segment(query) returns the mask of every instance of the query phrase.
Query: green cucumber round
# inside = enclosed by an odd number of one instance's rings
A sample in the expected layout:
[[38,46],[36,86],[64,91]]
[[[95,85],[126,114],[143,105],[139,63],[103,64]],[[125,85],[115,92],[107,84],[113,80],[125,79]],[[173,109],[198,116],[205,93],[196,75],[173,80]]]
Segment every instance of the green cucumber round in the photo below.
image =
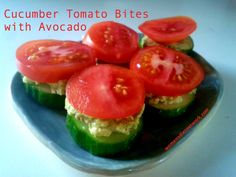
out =
[[139,47],[142,48],[149,46],[155,46],[159,44],[149,38],[148,36],[144,35],[142,35],[139,40]]
[[142,48],[149,46],[163,45],[167,45],[166,46],[175,50],[180,51],[186,53],[191,52],[194,46],[194,44],[192,38],[189,36],[186,38],[180,41],[172,43],[166,44],[164,44],[158,43],[154,41],[148,37],[146,36],[144,36],[140,38],[139,43],[139,47]]
[[129,149],[130,148],[132,143],[136,138],[141,129],[142,125],[141,120],[140,122],[137,129],[131,131],[129,135],[124,134],[117,132],[113,132],[110,136],[106,137],[102,136],[98,136],[98,137],[94,136],[89,132],[88,127],[84,122],[79,120],[75,118],[71,115],[67,115],[66,124],[68,130],[75,141],[78,144],[83,148],[89,152],[95,155],[102,156],[110,156]]
[[178,42],[168,44],[168,47],[173,49],[179,51],[186,53],[187,53],[193,50],[194,44],[192,39],[189,35],[188,37],[183,40],[182,40]]
[[182,101],[180,102],[174,102],[170,104],[168,103],[164,103],[160,102],[156,103],[155,102],[153,98],[148,98],[148,103],[152,106],[158,109],[161,116],[162,115],[164,117],[176,117],[181,115],[186,112],[186,111],[190,104],[194,101],[196,93],[196,90],[195,90],[181,96]]
[[65,95],[61,95],[55,94],[50,93],[41,88],[41,86],[38,86],[34,84],[30,83],[24,83],[24,86],[27,93],[32,97],[39,103],[42,105],[52,108],[61,109],[63,109],[65,104]]

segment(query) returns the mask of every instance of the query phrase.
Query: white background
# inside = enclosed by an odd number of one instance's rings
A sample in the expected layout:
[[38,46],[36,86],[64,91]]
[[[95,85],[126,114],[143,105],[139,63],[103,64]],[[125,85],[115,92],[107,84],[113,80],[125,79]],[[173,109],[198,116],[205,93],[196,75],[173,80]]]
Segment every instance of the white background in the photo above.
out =
[[[27,11],[40,9],[45,10],[58,10],[60,14],[57,19],[41,19],[27,20],[34,26],[42,21],[46,23],[75,23],[78,21],[82,23],[86,23],[88,27],[99,19],[68,19],[64,14],[65,9],[70,8],[81,10],[104,10],[108,11],[109,17],[105,20],[113,20],[112,13],[115,8],[133,10],[148,11],[149,15],[149,19],[180,15],[190,16],[196,20],[198,24],[198,28],[192,36],[194,40],[195,46],[194,50],[202,55],[212,65],[218,70],[222,77],[224,82],[224,95],[221,104],[212,119],[200,128],[196,129],[193,133],[175,152],[170,158],[161,164],[153,168],[130,176],[184,177],[220,177],[224,176],[231,177],[236,177],[236,170],[235,166],[236,162],[236,109],[235,105],[236,95],[235,89],[236,81],[236,0],[230,0],[194,1],[184,0],[172,1],[168,0],[158,1],[117,1],[107,0],[95,1],[87,0],[83,2],[78,0],[39,1],[6,1],[0,0],[0,77],[1,89],[0,96],[1,100],[0,105],[0,177],[11,177],[15,176],[28,177],[32,176],[36,177],[49,176],[66,177],[92,176],[90,177],[100,176],[79,171],[69,166],[62,161],[40,142],[25,125],[21,119],[15,112],[12,106],[10,91],[10,84],[13,76],[17,71],[15,63],[15,50],[19,45],[28,40],[48,38],[61,39],[80,40],[84,32],[39,32],[35,30],[31,32],[22,32],[18,31],[6,32],[3,27],[3,23],[20,22],[28,21],[24,19],[5,19],[3,15],[4,10],[8,8],[15,11],[23,10]],[[125,18],[116,20],[125,24],[137,30],[137,26],[145,20],[144,18],[138,19]]]

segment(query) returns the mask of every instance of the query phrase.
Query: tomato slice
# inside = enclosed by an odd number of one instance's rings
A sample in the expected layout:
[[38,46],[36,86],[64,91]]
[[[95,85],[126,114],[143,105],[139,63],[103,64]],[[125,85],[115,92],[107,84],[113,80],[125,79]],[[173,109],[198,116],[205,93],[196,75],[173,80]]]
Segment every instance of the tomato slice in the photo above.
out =
[[78,42],[71,41],[49,40],[36,40],[27,42],[19,47],[16,52],[17,64],[18,69],[22,74],[26,76],[30,79],[38,82],[51,83],[56,82],[60,80],[67,80],[73,74],[80,71],[86,67],[96,64],[94,52],[90,47],[85,45]]
[[137,51],[138,47],[138,35],[135,31],[128,27],[122,24],[111,21],[107,21],[98,23],[92,25],[88,31],[87,32],[83,40],[83,43],[86,44],[95,49],[97,57],[99,60],[104,61],[108,63],[113,63],[117,64],[128,63],[130,60],[133,54]]
[[81,113],[90,116],[97,118],[108,119],[116,119],[127,118],[128,116],[132,116],[140,112],[144,104],[145,92],[144,87],[142,82],[135,73],[128,69],[113,65],[107,64],[98,64],[100,65],[93,66],[86,69],[80,73],[72,76],[69,80],[67,84],[66,91],[66,96],[70,104],[77,110]]
[[143,33],[153,40],[157,42],[161,42],[166,43],[176,42],[184,39],[189,35],[196,29],[197,25],[195,21],[192,18],[183,16],[177,16],[175,17],[164,18],[160,19],[147,21],[140,25],[139,28]]
[[144,80],[146,89],[147,92],[159,96],[176,96],[185,94],[190,91],[197,87],[204,78],[204,72],[200,65],[196,61],[190,57],[180,52],[175,51],[171,49],[159,46],[155,46],[153,47],[148,47],[139,51],[132,59],[130,64],[130,68],[140,75],[143,80]]

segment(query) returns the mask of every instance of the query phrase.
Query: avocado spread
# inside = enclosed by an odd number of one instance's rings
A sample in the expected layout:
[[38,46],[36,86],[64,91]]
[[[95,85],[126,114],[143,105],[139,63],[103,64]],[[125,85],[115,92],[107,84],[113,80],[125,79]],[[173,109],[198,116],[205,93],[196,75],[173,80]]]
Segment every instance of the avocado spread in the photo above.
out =
[[176,97],[170,96],[155,96],[157,97],[150,95],[146,96],[149,97],[149,104],[154,105],[161,104],[165,105],[180,104],[183,102],[184,98],[185,97],[189,95],[195,95],[197,90],[196,88],[186,94],[185,95],[175,96]]
[[39,90],[53,94],[64,95],[65,95],[65,89],[67,81],[63,80],[61,80],[55,83],[41,83],[34,81],[31,80],[25,76],[23,76],[23,79],[22,79],[24,83],[28,84],[32,84],[36,86]]
[[113,132],[118,132],[127,135],[129,135],[131,131],[137,129],[140,122],[140,119],[144,110],[145,105],[142,108],[140,112],[135,115],[120,119],[103,119],[91,117],[87,115],[85,115],[79,112],[69,103],[67,99],[66,98],[65,105],[65,110],[66,108],[68,114],[74,117],[74,118],[83,122],[87,125],[90,134],[96,137],[101,136],[106,137],[110,136]]

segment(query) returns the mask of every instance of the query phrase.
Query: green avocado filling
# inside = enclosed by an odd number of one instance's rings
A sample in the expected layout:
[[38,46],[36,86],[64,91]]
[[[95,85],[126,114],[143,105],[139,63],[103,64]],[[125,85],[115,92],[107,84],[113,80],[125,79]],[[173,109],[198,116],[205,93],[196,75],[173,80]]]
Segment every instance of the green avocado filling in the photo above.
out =
[[113,133],[117,132],[125,135],[129,135],[131,131],[136,130],[138,127],[140,123],[141,119],[140,119],[144,110],[144,105],[140,112],[133,116],[130,116],[126,118],[118,119],[101,119],[88,116],[83,114],[79,112],[69,103],[67,99],[66,98],[65,104],[65,108],[67,111],[68,115],[72,116],[76,119],[86,124],[88,129],[89,133],[95,137],[108,137]]
[[48,93],[53,94],[61,95],[65,95],[65,89],[67,81],[63,80],[61,80],[55,83],[41,83],[34,81],[31,80],[25,76],[23,76],[22,81],[23,79],[23,83],[28,84],[30,84],[36,86],[38,90]]

